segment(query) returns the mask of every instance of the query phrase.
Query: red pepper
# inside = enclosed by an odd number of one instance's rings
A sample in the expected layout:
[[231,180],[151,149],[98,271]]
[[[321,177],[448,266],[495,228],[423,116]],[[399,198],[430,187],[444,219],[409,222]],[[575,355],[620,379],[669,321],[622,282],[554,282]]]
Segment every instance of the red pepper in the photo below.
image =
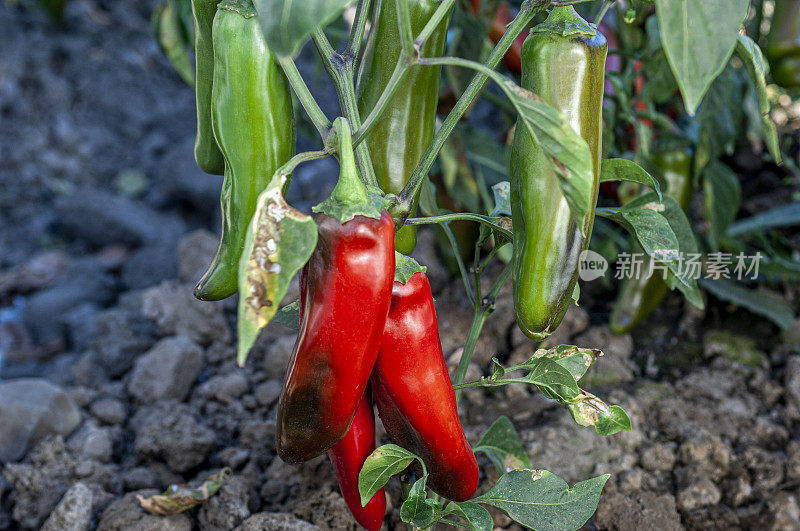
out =
[[429,283],[425,273],[415,272],[405,285],[395,280],[392,291],[391,304],[378,357],[372,373],[371,386],[380,417],[387,432],[394,442],[422,458],[429,474],[429,486],[438,493],[454,501],[463,501],[471,498],[477,487],[479,476],[477,462],[464,433],[458,417],[456,401],[442,353],[435,311]]
[[358,523],[370,531],[379,531],[386,511],[386,500],[384,489],[379,490],[363,508],[361,504],[358,487],[358,475],[366,459],[376,448],[376,431],[372,404],[369,389],[364,393],[352,423],[346,435],[327,452],[328,457],[333,465],[345,502]]
[[333,217],[320,213],[316,219],[319,234],[317,246],[306,267],[302,323],[280,394],[277,425],[277,453],[286,462],[302,462],[321,454],[338,442],[346,433],[366,388],[379,348],[389,305],[395,268],[394,251],[394,223],[387,212],[383,211],[380,220],[358,215],[343,224]]

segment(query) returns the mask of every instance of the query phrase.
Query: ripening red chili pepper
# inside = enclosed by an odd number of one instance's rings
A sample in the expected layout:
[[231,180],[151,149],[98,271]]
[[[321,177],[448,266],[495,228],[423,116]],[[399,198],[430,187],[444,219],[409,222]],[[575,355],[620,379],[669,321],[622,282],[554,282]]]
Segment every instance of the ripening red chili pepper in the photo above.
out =
[[288,462],[303,462],[322,453],[338,441],[346,432],[365,389],[377,353],[388,309],[394,273],[394,222],[385,210],[379,220],[359,215],[343,224],[329,215],[319,214],[316,219],[319,234],[317,247],[306,267],[305,276],[304,316],[280,396],[277,431],[277,450],[281,458]]
[[315,207],[318,236],[317,245],[301,275],[303,286],[302,318],[299,332],[284,380],[279,400],[276,441],[278,455],[286,462],[302,462],[321,454],[338,442],[347,432],[366,387],[378,352],[389,307],[395,269],[394,222],[386,211],[370,204],[368,191],[360,181],[355,165],[349,127],[342,117],[333,124],[339,138],[340,178],[330,199]]
[[372,373],[371,384],[380,417],[387,432],[394,442],[421,457],[430,475],[428,484],[436,492],[454,501],[465,501],[473,495],[477,487],[479,475],[476,459],[466,438],[458,417],[456,401],[442,353],[433,301],[427,275],[416,271],[405,284],[396,280],[392,288],[391,306],[384,331],[380,352]]
[[376,434],[374,414],[369,389],[367,389],[360,402],[352,423],[346,435],[326,452],[333,466],[343,496],[350,511],[358,523],[370,531],[379,531],[386,511],[386,499],[384,489],[380,489],[363,508],[361,504],[358,487],[358,475],[366,459],[376,448]]

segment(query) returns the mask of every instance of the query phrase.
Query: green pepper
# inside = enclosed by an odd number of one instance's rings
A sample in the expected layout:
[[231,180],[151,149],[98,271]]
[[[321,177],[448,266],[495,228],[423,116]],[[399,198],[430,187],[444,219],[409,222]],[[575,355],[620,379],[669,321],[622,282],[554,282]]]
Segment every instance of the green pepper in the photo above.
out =
[[[668,286],[657,272],[650,276],[651,260],[633,237],[630,249],[630,254],[645,256],[638,275],[624,280],[613,308],[610,320],[610,326],[613,333],[622,335],[629,332],[644,318],[655,310],[667,292]],[[693,193],[692,169],[693,161],[691,151],[684,149],[660,152],[651,158],[652,166],[661,174],[663,186],[663,193],[675,199],[684,212],[688,211]]]
[[194,150],[195,159],[199,167],[207,173],[221,175],[224,170],[224,162],[222,154],[214,138],[211,121],[211,99],[214,65],[214,55],[212,33],[212,26],[217,10],[218,0],[192,0],[192,10],[195,27],[195,52],[196,68],[195,79],[197,126],[197,132]]
[[255,210],[258,196],[263,191],[277,169],[294,155],[295,135],[290,90],[285,75],[267,46],[254,9],[250,0],[227,0],[220,3],[213,25],[214,65],[211,113],[214,136],[223,153],[225,168],[221,195],[222,225],[221,239],[214,261],[195,288],[195,296],[203,300],[218,300],[228,297],[237,291],[239,258],[244,248],[246,230]]
[[544,339],[558,327],[570,303],[579,274],[579,257],[587,247],[594,219],[594,206],[597,199],[601,153],[604,68],[607,51],[606,39],[569,7],[555,7],[546,20],[534,28],[523,45],[521,85],[560,111],[570,125],[588,144],[592,157],[594,180],[588,192],[592,208],[580,225],[574,221],[556,176],[544,152],[518,122],[512,147],[510,171],[514,259],[513,279],[515,312],[518,325],[525,334],[537,341]]
[[[379,185],[384,192],[397,194],[402,190],[432,139],[434,134],[440,75],[440,67],[415,65],[402,82],[385,111],[367,139],[370,155]],[[358,88],[359,110],[363,119],[378,101],[392,74],[402,49],[402,38],[399,32],[395,2],[391,0],[376,1],[372,21],[372,28],[359,75]],[[439,6],[439,2],[432,0],[408,0],[412,31],[416,35],[421,31]],[[423,57],[438,57],[444,53],[449,16],[444,18],[420,50]],[[395,245],[398,252],[409,254],[416,246],[416,227],[404,226],[396,234]],[[416,211],[416,197],[411,216]]]

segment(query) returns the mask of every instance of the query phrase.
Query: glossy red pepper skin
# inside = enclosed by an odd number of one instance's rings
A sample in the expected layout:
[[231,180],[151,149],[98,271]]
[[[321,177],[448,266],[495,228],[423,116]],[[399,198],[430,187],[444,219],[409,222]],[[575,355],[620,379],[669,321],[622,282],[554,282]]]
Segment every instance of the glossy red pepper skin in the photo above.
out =
[[358,523],[369,531],[379,531],[386,511],[386,499],[384,489],[380,489],[371,499],[366,506],[362,507],[358,487],[358,475],[366,459],[376,448],[376,435],[375,422],[372,403],[369,388],[364,394],[359,404],[356,414],[346,435],[326,452],[332,464],[343,496],[350,511]]
[[395,267],[394,250],[394,222],[385,210],[380,219],[357,216],[343,224],[328,215],[319,214],[316,219],[319,234],[317,246],[306,267],[303,315],[300,330],[284,380],[279,401],[276,442],[278,455],[286,462],[302,462],[321,454],[338,442],[347,432],[368,382],[379,348],[389,306]]
[[405,285],[395,280],[392,291],[391,306],[383,335],[380,352],[371,376],[371,386],[380,417],[387,432],[394,442],[422,458],[430,475],[428,484],[433,490],[451,500],[462,501],[471,498],[477,488],[479,472],[475,457],[465,436],[458,416],[455,396],[442,353],[434,305],[427,276],[417,271]]

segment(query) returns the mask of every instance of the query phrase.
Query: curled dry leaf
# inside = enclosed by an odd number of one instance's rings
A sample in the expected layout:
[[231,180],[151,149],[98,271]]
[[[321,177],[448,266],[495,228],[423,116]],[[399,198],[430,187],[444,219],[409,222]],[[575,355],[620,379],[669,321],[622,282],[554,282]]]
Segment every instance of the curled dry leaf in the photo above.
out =
[[205,502],[219,490],[223,482],[233,476],[232,469],[225,467],[218,473],[211,476],[198,487],[193,487],[186,485],[171,485],[162,495],[156,495],[145,498],[140,495],[136,496],[142,508],[154,515],[165,516],[176,514],[190,509]]
[[273,318],[293,276],[306,263],[316,244],[317,232],[313,219],[290,206],[282,196],[280,186],[265,190],[259,197],[257,207],[248,229],[245,246],[239,266],[239,290],[240,294],[238,318],[239,341],[238,362],[242,366],[260,330]]

